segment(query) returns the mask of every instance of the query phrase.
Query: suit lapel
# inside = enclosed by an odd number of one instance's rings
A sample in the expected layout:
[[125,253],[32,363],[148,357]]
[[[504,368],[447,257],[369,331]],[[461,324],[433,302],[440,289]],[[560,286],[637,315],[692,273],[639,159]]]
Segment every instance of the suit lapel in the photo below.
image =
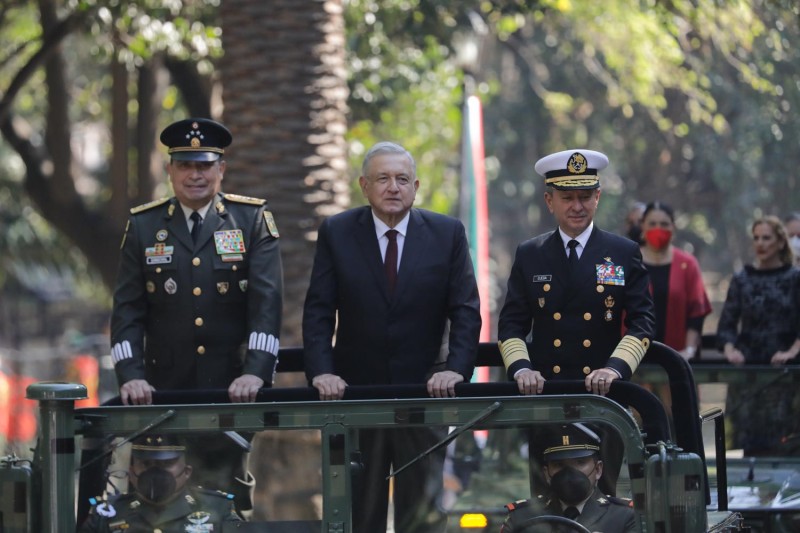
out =
[[578,519],[579,523],[590,529],[602,519],[608,510],[610,506],[602,506],[597,502],[604,497],[596,488],[591,496],[587,501]]
[[573,285],[570,278],[570,269],[563,242],[557,229],[555,230],[547,240],[544,247],[546,251],[545,258],[548,263],[548,266],[554,277],[560,285],[565,287],[568,293]]
[[[204,247],[215,233],[223,227],[228,216],[227,212],[225,209],[225,204],[221,202],[221,196],[219,193],[215,198],[207,212],[195,245],[195,249],[198,250]],[[221,206],[219,209],[217,206]]]
[[405,237],[395,290],[395,296],[403,294],[406,289],[406,286],[410,284],[418,267],[420,258],[429,245],[430,236],[425,223],[418,211],[411,209],[407,233]]
[[[193,245],[186,220],[180,205],[177,199],[173,198],[170,204],[170,208],[166,216],[167,220],[167,229],[170,235],[174,236],[180,244],[190,251],[193,251]],[[173,211],[170,216],[169,211]]]
[[604,249],[604,241],[595,225],[579,262],[578,273],[575,283],[576,288],[588,286],[590,288],[596,285],[597,278],[596,265],[602,258],[608,256],[608,251]]
[[366,207],[362,211],[357,219],[357,225],[355,235],[355,239],[363,260],[362,264],[368,265],[366,266],[375,281],[385,299],[388,301],[388,283],[383,268],[383,263],[370,207]]

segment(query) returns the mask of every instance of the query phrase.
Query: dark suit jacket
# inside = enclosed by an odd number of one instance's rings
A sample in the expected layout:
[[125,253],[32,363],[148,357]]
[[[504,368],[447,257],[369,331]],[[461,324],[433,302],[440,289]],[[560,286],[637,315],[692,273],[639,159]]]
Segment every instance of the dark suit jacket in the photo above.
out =
[[[635,514],[630,501],[604,495],[595,488],[592,496],[588,499],[576,521],[593,532],[608,533],[628,533],[637,531]],[[554,499],[549,501],[541,495],[538,499],[520,501],[505,506],[509,512],[500,533],[523,533],[528,529],[520,527],[527,519],[542,515],[563,516],[560,502]],[[562,526],[558,531],[574,531],[570,528]]]
[[[518,248],[508,283],[506,300],[499,317],[498,340],[505,341],[512,338],[525,339],[532,333],[529,352],[533,367],[541,372],[546,379],[582,379],[592,370],[607,366],[614,368],[628,379],[634,370],[620,359],[608,360],[622,336],[623,320],[627,334],[649,343],[654,333],[654,310],[649,288],[649,277],[643,264],[639,246],[631,240],[600,230],[595,226],[580,258],[576,273],[571,275],[566,253],[558,230],[547,233],[522,243]],[[509,375],[528,365],[526,361],[517,361],[508,368]]]
[[[175,198],[160,200],[132,210],[123,244],[111,321],[112,356],[120,386],[131,379],[145,379],[158,389],[225,388],[242,373],[257,375],[271,386],[278,347],[282,306],[282,272],[277,231],[265,200],[218,194],[207,212],[196,245],[192,241],[183,212]],[[231,244],[245,249],[239,253],[227,253]]]
[[[478,292],[463,225],[454,218],[412,208],[393,297],[389,296],[381,255],[370,206],[353,209],[327,219],[320,227],[313,269],[304,308],[303,331],[306,375],[310,382],[317,375],[328,373],[339,375],[351,385],[413,383],[424,383],[430,372],[448,369],[460,373],[469,381],[473,370],[481,324]],[[440,368],[432,368],[439,355],[447,320],[450,319],[449,350],[446,361]]]

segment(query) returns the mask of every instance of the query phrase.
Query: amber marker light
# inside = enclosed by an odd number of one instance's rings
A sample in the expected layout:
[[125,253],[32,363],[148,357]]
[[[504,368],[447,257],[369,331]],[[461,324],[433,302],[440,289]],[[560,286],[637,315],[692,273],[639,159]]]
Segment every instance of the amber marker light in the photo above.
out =
[[477,513],[469,513],[461,516],[459,524],[461,528],[465,529],[476,528],[483,528],[487,527],[488,523],[487,517],[483,514]]

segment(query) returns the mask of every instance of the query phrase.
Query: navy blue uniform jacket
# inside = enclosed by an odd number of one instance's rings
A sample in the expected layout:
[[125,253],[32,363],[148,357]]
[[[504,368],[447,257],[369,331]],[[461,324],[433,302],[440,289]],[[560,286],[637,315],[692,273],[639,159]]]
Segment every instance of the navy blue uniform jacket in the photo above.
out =
[[[649,277],[642,261],[639,245],[630,240],[599,229],[595,226],[580,258],[576,272],[571,276],[566,253],[559,233],[555,230],[522,243],[518,248],[508,283],[507,297],[499,318],[498,339],[503,342],[513,338],[525,340],[531,335],[528,350],[533,368],[539,370],[546,379],[582,379],[593,370],[608,366],[618,371],[624,379],[630,378],[639,363],[611,356],[621,339],[623,323],[626,329],[625,334],[636,338],[646,349],[654,332],[654,311],[649,289]],[[518,370],[530,365],[525,361],[517,361],[507,369],[510,377]]]
[[[317,375],[329,373],[340,376],[351,385],[424,383],[431,371],[454,370],[469,380],[473,371],[481,323],[478,292],[463,225],[456,219],[424,210],[412,209],[400,263],[394,294],[390,299],[371,209],[367,206],[350,210],[327,219],[320,227],[313,269],[304,308],[303,331],[306,376],[310,380]],[[448,317],[451,323],[446,361],[436,367]],[[335,346],[332,341],[336,329]]]

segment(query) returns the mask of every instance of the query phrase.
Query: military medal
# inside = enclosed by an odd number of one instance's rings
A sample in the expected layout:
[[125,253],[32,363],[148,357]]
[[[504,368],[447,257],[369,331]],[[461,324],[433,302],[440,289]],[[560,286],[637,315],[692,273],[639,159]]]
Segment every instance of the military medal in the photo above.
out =
[[615,304],[614,297],[610,295],[605,298],[604,303],[607,309],[604,314],[604,319],[609,322],[613,320],[613,314],[611,309]]
[[174,295],[177,291],[177,284],[171,277],[165,281],[164,285],[164,289],[167,294]]
[[[166,264],[172,262],[172,256],[174,252],[174,247],[165,245],[162,241],[153,246],[145,248],[146,263],[149,265],[158,264]],[[166,238],[165,234],[164,238]]]
[[624,266],[615,266],[610,257],[606,257],[604,264],[596,264],[597,283],[600,284],[606,285],[625,286]]
[[214,240],[217,253],[224,262],[242,261],[244,252],[246,251],[243,236],[242,230],[237,229],[233,230],[228,230],[218,231],[214,233]]
[[246,292],[248,287],[248,280],[244,279],[245,280],[240,280],[238,284],[241,291],[242,292]]
[[96,512],[101,516],[109,518],[116,516],[116,511],[112,505],[106,502],[103,502],[96,506]]
[[157,241],[162,242],[166,240],[168,236],[168,233],[166,229],[161,229],[156,233],[156,237]]
[[188,533],[204,533],[214,531],[214,524],[210,521],[211,517],[210,513],[203,511],[197,511],[190,514],[187,518],[190,523],[186,525],[185,530]]
[[229,287],[229,283],[227,282],[217,282],[216,286],[219,294],[223,295],[227,294]]

